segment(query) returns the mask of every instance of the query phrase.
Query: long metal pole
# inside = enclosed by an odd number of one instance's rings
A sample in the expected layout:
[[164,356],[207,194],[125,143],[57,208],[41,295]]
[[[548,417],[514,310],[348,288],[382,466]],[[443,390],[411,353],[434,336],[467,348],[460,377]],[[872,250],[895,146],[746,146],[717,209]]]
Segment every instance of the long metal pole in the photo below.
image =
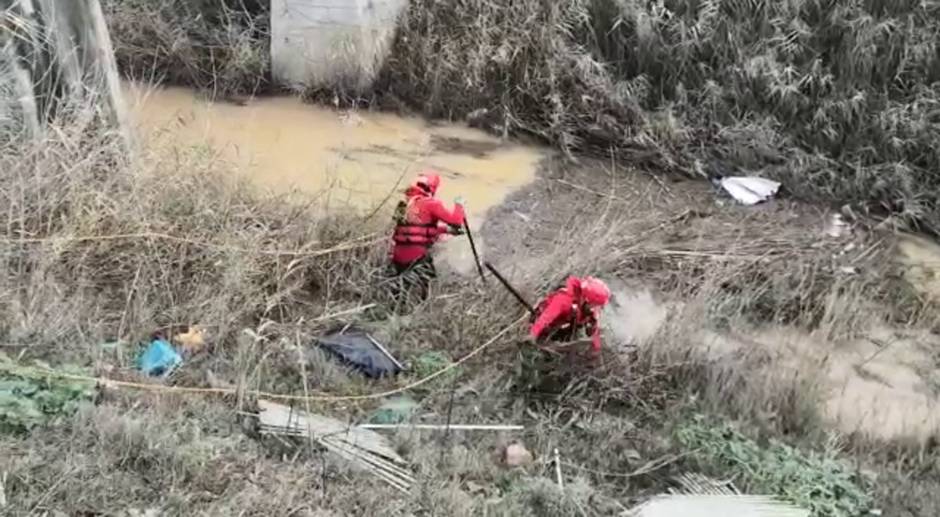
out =
[[489,262],[483,263],[486,267],[503,285],[517,300],[522,305],[532,314],[536,314],[535,308],[514,288],[509,283]]
[[477,250],[467,219],[465,217],[464,222],[464,228],[466,232],[471,248],[481,280],[482,280],[485,284],[486,280],[483,269]]

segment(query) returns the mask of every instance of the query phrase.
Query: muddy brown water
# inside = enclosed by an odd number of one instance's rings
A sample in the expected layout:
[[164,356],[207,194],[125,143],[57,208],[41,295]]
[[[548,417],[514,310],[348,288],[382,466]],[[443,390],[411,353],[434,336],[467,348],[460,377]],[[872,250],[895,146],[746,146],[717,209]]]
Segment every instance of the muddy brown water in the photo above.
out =
[[329,193],[336,206],[369,210],[392,194],[395,200],[415,175],[428,168],[437,170],[444,180],[439,196],[448,201],[463,195],[474,214],[482,214],[489,208],[500,203],[508,193],[531,182],[544,153],[542,149],[505,142],[479,131],[455,124],[431,124],[421,119],[386,114],[335,110],[306,104],[293,97],[267,97],[248,100],[242,105],[225,102],[210,102],[186,88],[149,88],[134,84],[124,85],[137,133],[146,142],[160,141],[160,145],[210,145],[231,163],[233,172],[248,178],[260,188],[276,192]]
[[[137,135],[146,143],[167,147],[209,145],[231,164],[229,169],[264,190],[280,193],[324,194],[327,207],[368,211],[380,206],[390,211],[411,179],[426,169],[435,169],[444,180],[438,196],[449,202],[459,195],[466,199],[470,228],[481,228],[488,209],[501,203],[509,193],[533,182],[540,162],[548,153],[545,149],[511,143],[459,124],[433,124],[418,118],[379,113],[335,110],[306,104],[293,97],[270,97],[250,99],[242,105],[225,102],[210,102],[187,88],[153,88],[126,82],[125,89]],[[450,239],[440,245],[437,253],[444,262],[462,274],[472,274],[476,266],[470,249],[462,239]],[[480,253],[487,248],[482,236],[475,237]]]
[[[875,324],[856,339],[835,341],[793,327],[768,325],[761,328],[718,333],[708,330],[689,330],[707,358],[714,361],[728,360],[732,365],[742,357],[757,355],[764,358],[762,370],[748,373],[756,384],[775,376],[785,383],[797,377],[809,380],[818,390],[818,407],[820,415],[832,427],[846,433],[858,433],[882,440],[906,439],[924,443],[940,434],[940,371],[936,367],[936,350],[940,349],[940,337],[925,330],[894,329]],[[613,299],[604,316],[605,331],[618,342],[638,346],[656,346],[663,341],[655,339],[660,331],[669,332],[669,313],[681,313],[682,304],[668,301],[641,287],[627,287],[613,282]]]

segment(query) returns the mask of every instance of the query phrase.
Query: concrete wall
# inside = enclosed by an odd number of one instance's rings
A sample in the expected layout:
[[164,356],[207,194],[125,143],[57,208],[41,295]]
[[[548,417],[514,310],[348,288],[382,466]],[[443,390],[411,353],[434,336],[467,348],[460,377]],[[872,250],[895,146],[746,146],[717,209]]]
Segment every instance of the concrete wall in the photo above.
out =
[[275,81],[290,87],[325,86],[341,86],[356,92],[369,88],[387,55],[393,39],[398,16],[407,5],[408,0],[271,0],[271,35],[272,73]]

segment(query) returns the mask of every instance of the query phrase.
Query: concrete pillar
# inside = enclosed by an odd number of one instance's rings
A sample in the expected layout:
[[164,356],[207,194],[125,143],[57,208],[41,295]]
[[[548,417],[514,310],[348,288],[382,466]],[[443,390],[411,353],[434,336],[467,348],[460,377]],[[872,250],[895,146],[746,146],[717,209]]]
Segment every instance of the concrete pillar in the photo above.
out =
[[271,41],[272,75],[275,82],[291,88],[322,87],[332,88],[338,86],[356,93],[368,89],[381,67],[391,47],[398,18],[407,5],[409,0],[271,0]]
[[[2,82],[14,91],[14,100],[5,102],[4,108],[19,106],[18,114],[25,129],[33,133],[41,132],[44,124],[65,115],[73,122],[118,129],[126,136],[127,114],[107,26],[98,0],[0,0],[0,7],[4,7],[4,23],[8,29],[0,57],[0,71],[3,75]],[[32,103],[25,93],[32,89]]]

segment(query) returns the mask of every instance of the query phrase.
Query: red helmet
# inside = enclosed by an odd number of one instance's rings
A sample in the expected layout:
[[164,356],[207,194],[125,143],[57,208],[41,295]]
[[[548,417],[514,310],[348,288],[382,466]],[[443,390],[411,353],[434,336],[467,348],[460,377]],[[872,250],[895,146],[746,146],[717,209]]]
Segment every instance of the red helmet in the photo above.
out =
[[566,280],[564,289],[573,296],[578,296],[581,290],[581,279],[575,276],[569,276]]
[[441,177],[432,171],[428,171],[418,176],[414,182],[413,186],[421,188],[433,195],[435,195],[441,182]]
[[581,293],[584,300],[590,305],[599,307],[607,304],[610,298],[611,293],[607,285],[601,280],[591,277],[586,277],[581,280]]

